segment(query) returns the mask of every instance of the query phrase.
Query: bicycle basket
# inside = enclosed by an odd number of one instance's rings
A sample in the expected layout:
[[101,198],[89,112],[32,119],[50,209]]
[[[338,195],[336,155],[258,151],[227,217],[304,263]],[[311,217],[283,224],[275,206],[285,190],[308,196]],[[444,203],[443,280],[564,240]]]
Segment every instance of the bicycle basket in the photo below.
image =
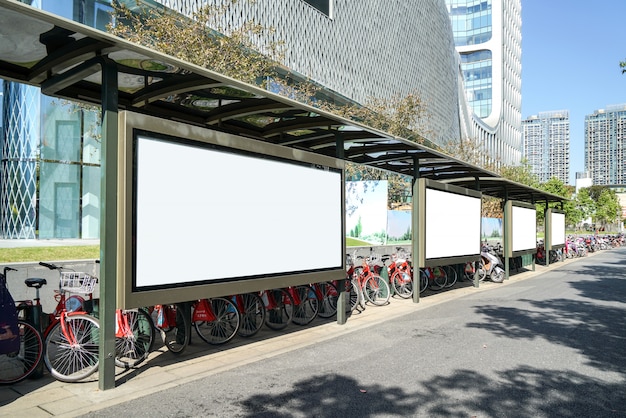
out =
[[61,272],[61,281],[60,286],[62,290],[72,293],[88,294],[93,292],[98,281],[97,277],[91,276],[89,274],[81,272]]

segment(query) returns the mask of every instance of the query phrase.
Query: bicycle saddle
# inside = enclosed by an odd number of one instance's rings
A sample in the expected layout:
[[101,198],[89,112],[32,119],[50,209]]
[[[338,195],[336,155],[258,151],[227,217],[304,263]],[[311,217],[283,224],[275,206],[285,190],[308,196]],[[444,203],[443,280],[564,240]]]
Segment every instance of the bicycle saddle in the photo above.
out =
[[33,287],[37,289],[41,288],[42,286],[47,284],[47,283],[46,279],[42,278],[27,278],[25,281],[26,286],[29,287]]

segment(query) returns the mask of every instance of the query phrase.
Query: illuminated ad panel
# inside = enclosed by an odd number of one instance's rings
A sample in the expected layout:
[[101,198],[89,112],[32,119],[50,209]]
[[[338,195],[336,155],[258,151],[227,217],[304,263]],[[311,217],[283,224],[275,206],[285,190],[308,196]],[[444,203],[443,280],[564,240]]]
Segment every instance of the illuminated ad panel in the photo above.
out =
[[512,205],[511,216],[512,214],[512,226],[511,249],[514,252],[535,251],[537,246],[536,229],[536,210],[533,208],[522,206]]
[[553,209],[548,209],[548,211],[550,222],[550,229],[551,233],[550,238],[550,243],[551,247],[557,247],[564,246],[566,237],[565,228],[565,213],[561,212],[554,211]]
[[[173,139],[156,138],[148,133],[135,136],[136,226],[135,284],[137,288],[289,273],[341,267],[342,239],[341,197],[342,179],[340,171],[287,161],[240,154],[230,150],[183,144]],[[172,260],[176,266],[175,274],[162,266],[161,260]]]
[[425,197],[425,259],[445,259],[469,256],[474,256],[480,253],[481,211],[481,202],[480,193],[473,191],[447,185],[439,186],[446,188],[433,187],[438,183],[431,181],[426,184]]

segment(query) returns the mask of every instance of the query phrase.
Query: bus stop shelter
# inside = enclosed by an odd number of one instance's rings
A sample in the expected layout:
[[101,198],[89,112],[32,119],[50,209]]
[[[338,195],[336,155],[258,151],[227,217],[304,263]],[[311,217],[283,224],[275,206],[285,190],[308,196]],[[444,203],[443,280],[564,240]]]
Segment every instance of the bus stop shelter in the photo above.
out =
[[101,313],[100,386],[102,390],[114,387],[114,362],[116,287],[118,267],[118,244],[112,232],[118,230],[120,221],[117,209],[119,172],[118,112],[124,110],[230,134],[256,141],[369,166],[419,179],[426,179],[481,191],[485,195],[528,202],[562,202],[564,198],[500,178],[497,174],[467,163],[425,146],[391,135],[214,72],[123,40],[108,34],[12,0],[0,0],[0,78],[39,87],[44,94],[102,106],[101,195],[101,262],[100,307]]

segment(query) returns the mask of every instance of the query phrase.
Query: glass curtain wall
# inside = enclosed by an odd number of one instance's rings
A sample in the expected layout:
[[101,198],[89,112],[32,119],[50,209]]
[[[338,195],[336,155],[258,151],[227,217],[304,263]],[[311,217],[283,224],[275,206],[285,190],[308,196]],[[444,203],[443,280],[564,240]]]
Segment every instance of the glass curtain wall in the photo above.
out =
[[[0,88],[2,92],[0,148],[0,237],[7,239],[30,239],[75,238],[92,239],[99,238],[100,202],[100,112],[98,108],[84,106],[64,100],[43,96],[38,88],[11,82],[1,82]],[[80,0],[40,0],[31,3],[35,7],[104,30],[110,19],[110,1]]]
[[[471,46],[486,43],[492,39],[492,0],[446,0],[451,21],[455,43],[456,47]],[[478,117],[485,118],[490,115],[492,108],[492,52],[486,49],[473,52],[461,52],[461,62],[468,102]]]

